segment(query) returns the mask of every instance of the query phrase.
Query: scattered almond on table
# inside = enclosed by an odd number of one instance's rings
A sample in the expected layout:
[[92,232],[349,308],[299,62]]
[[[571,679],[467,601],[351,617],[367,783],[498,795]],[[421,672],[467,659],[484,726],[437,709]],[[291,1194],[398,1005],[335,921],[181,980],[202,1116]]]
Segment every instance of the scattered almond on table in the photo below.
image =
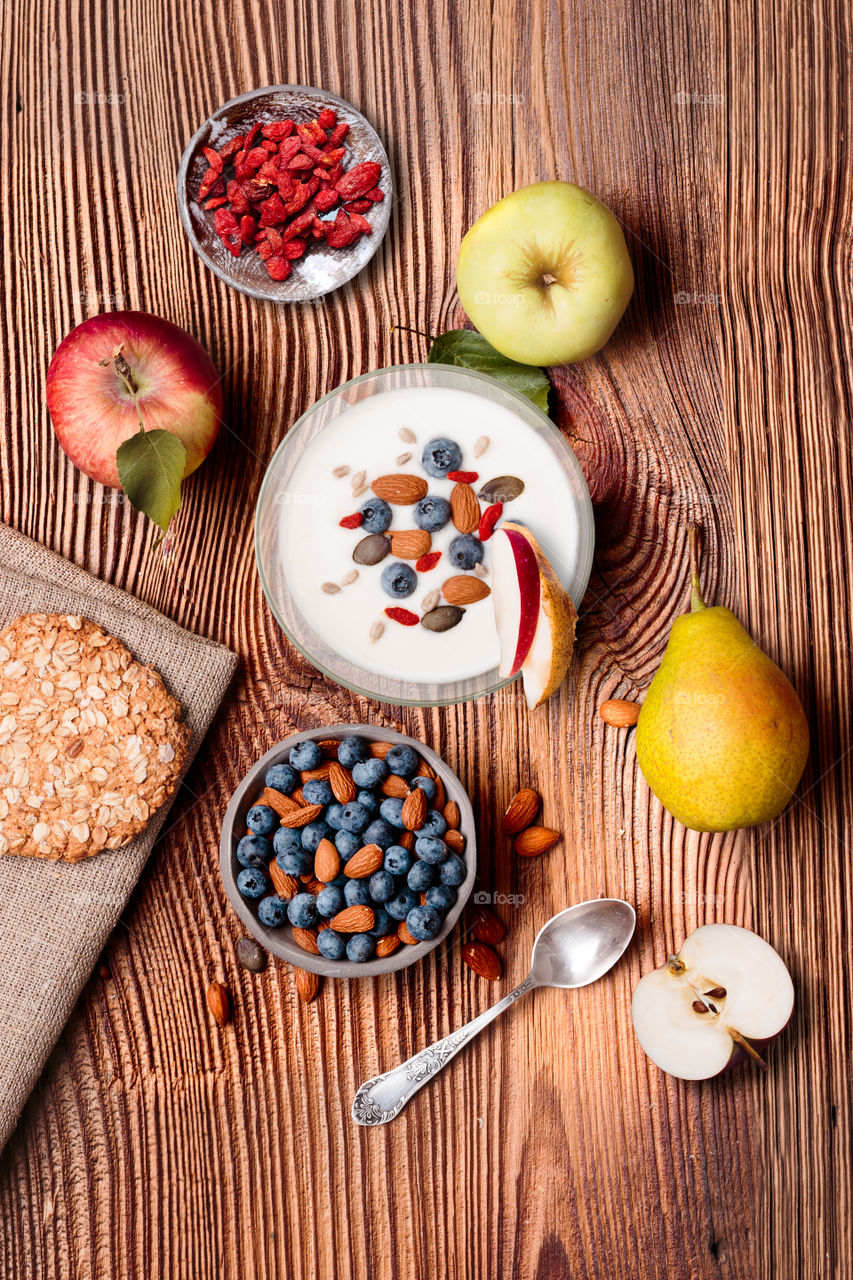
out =
[[622,728],[632,727],[637,724],[641,709],[641,704],[621,699],[609,699],[602,703],[599,709],[599,715],[604,722],[613,727]]
[[217,980],[209,985],[207,992],[207,1001],[209,1009],[214,1019],[220,1027],[226,1026],[231,1017],[231,1004],[229,992],[225,986]]

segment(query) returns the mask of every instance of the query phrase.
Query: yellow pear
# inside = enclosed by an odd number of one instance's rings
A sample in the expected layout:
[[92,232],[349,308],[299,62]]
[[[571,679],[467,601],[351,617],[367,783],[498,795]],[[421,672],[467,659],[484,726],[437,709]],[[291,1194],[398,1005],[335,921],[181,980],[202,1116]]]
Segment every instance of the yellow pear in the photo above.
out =
[[668,811],[688,828],[701,831],[723,831],[754,826],[778,816],[790,801],[802,775],[809,749],[808,724],[798,696],[786,676],[758,645],[727,607],[707,607],[700,595],[696,528],[690,528],[692,594],[691,612],[675,620],[661,666],[651,684],[638,719],[636,744],[638,763],[652,791]]

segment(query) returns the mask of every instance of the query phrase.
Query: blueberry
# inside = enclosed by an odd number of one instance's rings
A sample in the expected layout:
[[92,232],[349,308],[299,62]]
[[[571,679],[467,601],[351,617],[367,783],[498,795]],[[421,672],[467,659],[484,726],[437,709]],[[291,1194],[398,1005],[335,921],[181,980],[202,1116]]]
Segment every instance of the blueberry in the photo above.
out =
[[447,829],[447,821],[439,811],[429,809],[424,824],[418,833],[419,836],[431,836],[440,837],[444,835]]
[[407,885],[410,890],[417,893],[424,892],[432,885],[436,877],[436,871],[434,866],[425,861],[417,860],[410,869],[407,876]]
[[425,446],[422,456],[422,464],[427,473],[433,477],[444,478],[448,471],[459,469],[462,461],[462,451],[456,443],[445,437],[440,437],[432,440]]
[[368,534],[380,534],[385,532],[390,526],[392,519],[392,513],[390,505],[385,501],[379,498],[371,498],[364,503],[360,509],[362,517],[362,523],[361,528]]
[[376,872],[370,877],[368,884],[370,896],[374,902],[382,904],[386,902],[394,896],[397,890],[395,878],[389,871],[383,869]]
[[432,886],[426,890],[426,904],[444,913],[450,910],[457,900],[457,894],[455,888],[442,884]]
[[250,831],[256,835],[263,836],[270,836],[280,824],[279,816],[270,806],[259,804],[252,807],[248,812],[246,822]]
[[302,829],[302,845],[304,850],[311,854],[315,853],[322,839],[327,838],[332,834],[332,830],[325,821],[318,820],[307,824]]
[[384,851],[396,843],[397,833],[384,819],[380,818],[371,822],[364,831],[363,838],[365,844],[375,844]]
[[402,817],[403,800],[396,797],[388,797],[382,801],[379,811],[382,819],[392,826],[400,829],[404,829],[404,823]]
[[366,962],[373,957],[375,949],[375,939],[366,933],[352,935],[346,945],[346,955],[349,960],[358,963]]
[[237,887],[242,896],[251,899],[258,899],[267,891],[267,882],[265,874],[262,870],[250,867],[243,870],[237,876]]
[[287,874],[297,876],[308,873],[312,870],[313,858],[309,853],[301,849],[297,849],[277,854],[276,861],[279,867]]
[[417,584],[417,575],[410,565],[395,560],[382,571],[380,580],[381,586],[385,593],[393,599],[404,599],[410,597],[415,591]]
[[299,784],[299,777],[295,769],[286,763],[278,763],[273,765],[267,770],[264,780],[266,787],[289,795]]
[[428,494],[415,505],[414,512],[414,522],[420,529],[432,533],[437,532],[445,526],[450,518],[451,510],[449,502],[441,496]]
[[425,941],[436,937],[442,926],[442,917],[439,911],[426,905],[418,905],[409,912],[406,918],[406,926],[413,937],[420,941]]
[[423,790],[426,795],[428,803],[433,803],[437,793],[437,786],[434,779],[427,777],[417,777],[412,780],[412,788],[417,788]]
[[358,792],[357,797],[358,802],[363,805],[372,818],[377,816],[379,812],[379,800],[373,792],[363,789]]
[[451,541],[448,551],[449,558],[454,567],[463,570],[471,570],[483,560],[483,543],[472,534],[460,534]]
[[331,787],[327,780],[315,779],[304,784],[302,790],[305,801],[309,804],[330,805],[334,799]]
[[370,816],[366,809],[357,801],[353,801],[344,805],[341,814],[341,829],[351,833],[358,833],[364,831],[370,821]]
[[258,906],[258,920],[264,925],[271,928],[277,928],[284,924],[287,916],[288,903],[278,895],[272,895],[262,899]]
[[451,854],[441,866],[439,872],[440,882],[445,886],[456,887],[462,884],[466,875],[466,865],[456,854]]
[[413,854],[400,845],[393,845],[385,852],[384,869],[394,875],[405,875],[411,867],[413,860]]
[[328,805],[324,817],[326,822],[333,830],[338,831],[343,830],[342,825],[343,805],[337,802]]
[[343,767],[350,769],[357,763],[364,761],[369,757],[370,753],[369,745],[366,740],[356,735],[351,735],[341,740],[338,747],[338,761]]
[[348,906],[355,905],[370,905],[371,901],[368,884],[365,880],[349,879],[344,888],[344,893],[345,901]]
[[398,921],[405,920],[412,908],[418,905],[417,895],[408,889],[404,889],[385,904],[385,909],[391,917]]
[[341,889],[332,885],[328,885],[317,895],[316,902],[318,912],[323,917],[330,918],[342,910],[345,904],[344,894]]
[[406,778],[412,777],[419,766],[419,760],[417,754],[410,746],[402,744],[392,747],[385,756],[385,762],[390,772],[395,775]]
[[371,758],[363,762],[356,763],[352,769],[352,777],[356,787],[369,789],[379,785],[386,779],[388,772],[387,766],[383,760],[378,758]]
[[329,883],[337,888],[344,890],[347,883],[349,883],[349,879],[343,870]]
[[285,854],[302,850],[301,833],[298,829],[279,827],[273,838],[272,845],[278,861]]
[[289,755],[290,764],[296,769],[302,771],[312,770],[319,767],[322,762],[322,751],[317,741],[307,739],[298,741],[291,749]]
[[272,855],[272,847],[269,840],[259,835],[246,835],[237,844],[236,855],[238,862],[245,868],[265,868]]
[[419,835],[415,843],[415,850],[418,857],[428,864],[435,865],[442,863],[448,856],[449,851],[444,841],[434,836],[423,836]]
[[311,893],[303,892],[296,895],[289,904],[287,910],[288,919],[293,926],[306,929],[314,927],[318,920],[318,913],[316,899]]
[[374,927],[368,932],[375,937],[383,937],[389,934],[396,932],[397,923],[391,918],[383,906],[374,906]]
[[358,834],[343,830],[341,830],[336,833],[334,840],[334,844],[342,858],[346,860],[352,856],[362,845],[361,837]]
[[332,960],[342,960],[346,952],[346,938],[332,929],[323,929],[317,937],[317,945],[321,955]]

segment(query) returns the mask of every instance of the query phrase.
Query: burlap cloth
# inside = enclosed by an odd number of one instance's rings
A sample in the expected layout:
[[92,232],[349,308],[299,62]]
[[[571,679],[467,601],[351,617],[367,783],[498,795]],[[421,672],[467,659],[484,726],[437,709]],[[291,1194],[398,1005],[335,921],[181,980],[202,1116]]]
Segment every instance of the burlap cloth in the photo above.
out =
[[[111,931],[115,927],[168,812],[167,805],[155,815],[145,832],[122,850],[103,853],[74,865],[14,856],[0,856],[0,1145],[2,1149]],[[86,615],[123,641],[138,659],[153,666],[182,704],[191,735],[187,763],[194,757],[234,672],[237,657],[225,647],[187,632],[132,596],[100,580],[7,527],[0,524],[0,623],[4,624],[23,614],[42,611]]]

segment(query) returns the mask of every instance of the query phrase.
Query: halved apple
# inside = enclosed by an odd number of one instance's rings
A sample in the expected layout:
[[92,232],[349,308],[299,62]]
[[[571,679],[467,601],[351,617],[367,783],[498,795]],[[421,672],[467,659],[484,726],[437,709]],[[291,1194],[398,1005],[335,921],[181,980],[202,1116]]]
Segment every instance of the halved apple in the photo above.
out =
[[510,676],[521,671],[528,706],[533,709],[549,698],[561,686],[572,657],[576,619],[574,605],[536,539],[527,526],[514,522],[503,522],[496,531],[493,558],[493,597],[502,655],[500,674]]
[[665,965],[641,978],[634,991],[632,1010],[634,1029],[646,1054],[665,1072],[689,1081],[713,1077],[747,1056],[766,1067],[757,1050],[783,1030],[793,1012],[794,990],[789,971],[776,951],[757,934],[732,924],[711,924],[700,927],[687,937],[678,954],[669,957]]

